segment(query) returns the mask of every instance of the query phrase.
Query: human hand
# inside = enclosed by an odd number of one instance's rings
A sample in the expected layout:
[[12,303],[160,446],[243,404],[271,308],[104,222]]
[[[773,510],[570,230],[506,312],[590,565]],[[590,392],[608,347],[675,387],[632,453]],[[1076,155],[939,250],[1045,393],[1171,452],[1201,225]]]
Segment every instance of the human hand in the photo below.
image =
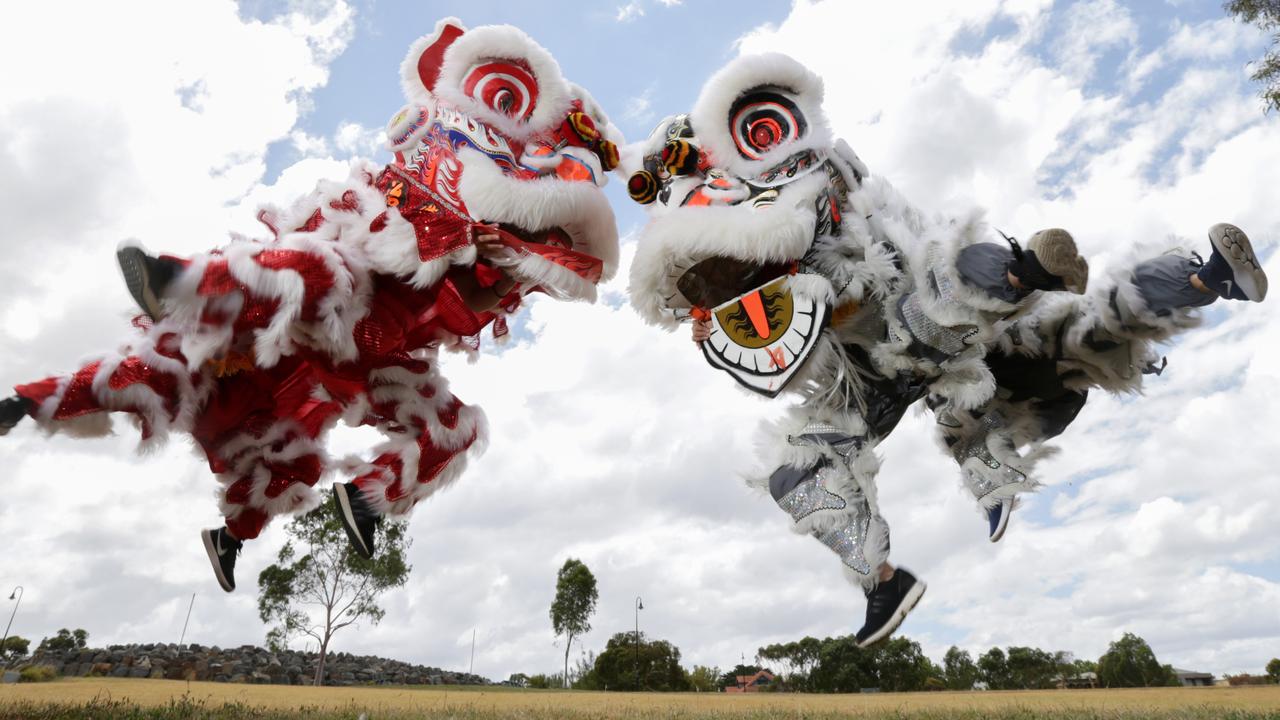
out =
[[479,255],[493,262],[498,263],[508,260],[510,251],[497,234],[489,233],[477,235],[475,243],[477,251]]
[[692,340],[696,343],[700,343],[709,339],[711,332],[711,323],[709,319],[705,320],[695,319],[692,324]]

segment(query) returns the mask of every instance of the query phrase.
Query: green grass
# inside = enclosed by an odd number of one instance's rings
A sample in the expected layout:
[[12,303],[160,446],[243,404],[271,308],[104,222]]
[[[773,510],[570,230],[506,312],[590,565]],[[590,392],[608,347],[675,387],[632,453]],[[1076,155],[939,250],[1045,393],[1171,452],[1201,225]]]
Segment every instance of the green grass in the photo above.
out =
[[0,720],[80,720],[86,718],[106,720],[332,720],[357,718],[366,712],[368,720],[423,718],[427,720],[496,720],[510,718],[525,720],[584,720],[600,718],[636,720],[658,717],[667,720],[833,720],[839,718],[889,718],[907,720],[1058,720],[1280,720],[1280,711],[1239,710],[1210,706],[1194,708],[1138,710],[1134,709],[1033,708],[900,710],[852,713],[771,708],[751,709],[733,713],[711,713],[675,708],[616,708],[603,714],[598,710],[587,711],[558,708],[509,708],[502,710],[465,705],[409,710],[369,711],[363,708],[336,709],[304,706],[287,710],[257,707],[241,703],[213,703],[181,697],[161,706],[146,707],[123,700],[98,699],[85,703],[40,703],[20,702],[0,707]]

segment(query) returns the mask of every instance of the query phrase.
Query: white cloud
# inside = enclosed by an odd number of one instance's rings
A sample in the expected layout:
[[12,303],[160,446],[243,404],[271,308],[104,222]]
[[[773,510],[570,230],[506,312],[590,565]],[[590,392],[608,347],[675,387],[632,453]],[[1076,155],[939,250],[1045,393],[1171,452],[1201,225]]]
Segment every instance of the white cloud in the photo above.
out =
[[365,158],[373,157],[384,149],[384,131],[380,128],[369,128],[353,122],[342,122],[335,133],[334,142],[336,148],[347,156]]
[[639,0],[633,0],[633,1],[618,7],[615,17],[616,21],[622,23],[629,22],[645,15],[645,10]]
[[628,98],[619,118],[633,126],[643,127],[653,122],[655,115],[652,106],[652,96],[655,88],[651,85],[641,93]]

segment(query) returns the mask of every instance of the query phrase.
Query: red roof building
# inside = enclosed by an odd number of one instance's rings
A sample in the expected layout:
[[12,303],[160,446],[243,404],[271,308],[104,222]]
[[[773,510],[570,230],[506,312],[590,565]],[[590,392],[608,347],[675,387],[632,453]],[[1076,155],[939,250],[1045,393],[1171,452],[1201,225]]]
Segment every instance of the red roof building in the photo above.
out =
[[772,673],[767,670],[762,670],[752,675],[744,675],[736,676],[736,685],[727,686],[723,689],[727,693],[742,693],[759,692],[761,688],[770,685],[774,681],[775,677]]

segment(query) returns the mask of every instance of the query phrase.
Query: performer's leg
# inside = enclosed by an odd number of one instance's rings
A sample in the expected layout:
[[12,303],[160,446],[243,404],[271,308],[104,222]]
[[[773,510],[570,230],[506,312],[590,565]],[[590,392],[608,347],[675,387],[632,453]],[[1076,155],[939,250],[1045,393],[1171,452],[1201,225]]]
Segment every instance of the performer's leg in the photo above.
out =
[[791,517],[793,531],[811,535],[840,557],[846,577],[862,589],[867,598],[866,622],[856,635],[860,647],[882,641],[898,627],[923,594],[926,585],[904,569],[889,564],[889,529],[876,503],[875,476],[878,466],[863,418],[853,413],[807,417],[804,408],[794,410],[789,425],[800,429],[787,434],[788,447],[782,451],[783,464],[768,477],[768,490],[776,502]]
[[468,453],[481,451],[486,433],[483,412],[477,407],[465,405],[449,391],[447,382],[436,370],[436,358],[431,358],[373,371],[370,376],[370,397],[377,426],[389,439],[375,450],[377,456],[373,461],[351,468],[355,478],[351,483],[334,485],[335,509],[357,553],[365,557],[373,557],[375,527],[385,515],[404,515],[417,503],[454,482],[464,472]]
[[[341,362],[354,360],[358,352],[352,330],[364,314],[364,304],[371,287],[371,275],[359,250],[333,241],[341,227],[326,220],[319,210],[303,226],[267,242],[239,238],[223,249],[189,258],[153,257],[137,246],[123,246],[117,256],[128,287],[141,308],[153,318],[169,318],[183,329],[183,350],[194,367],[208,360],[225,361],[229,355],[244,355],[253,364],[268,368],[293,351],[299,339]],[[344,214],[331,208],[332,215]]]
[[220,484],[219,505],[225,517],[225,527],[202,531],[202,538],[218,581],[228,593],[235,587],[234,570],[236,556],[242,542],[255,539],[274,516],[310,510],[321,502],[313,487],[329,465],[323,449],[324,436],[340,417],[343,407],[329,398],[319,384],[312,365],[294,358],[288,358],[270,370],[256,369],[222,379],[191,432],[193,437],[202,447]]
[[45,432],[60,432],[77,436],[105,436],[111,431],[109,412],[123,412],[133,415],[140,428],[144,444],[163,439],[172,426],[187,426],[212,387],[208,374],[190,372],[179,348],[180,337],[161,326],[151,328],[122,351],[109,354],[88,363],[73,374],[54,377],[15,387],[16,396],[5,401],[0,412],[0,434],[4,434],[25,416],[31,416]]
[[1246,235],[1233,225],[1219,224],[1210,229],[1211,256],[1207,262],[1177,252],[1143,261],[1091,298],[1067,298],[1039,307],[1034,315],[1018,321],[986,359],[998,387],[995,397],[974,411],[959,410],[939,394],[930,398],[944,442],[962,468],[962,477],[988,520],[989,537],[994,543],[1002,537],[1018,493],[1039,487],[1029,476],[1037,460],[1052,451],[1042,443],[1061,433],[1083,407],[1090,388],[1099,387],[1116,392],[1140,391],[1143,376],[1163,371],[1155,345],[1200,323],[1195,310],[1221,299],[1262,301],[1268,283]]

